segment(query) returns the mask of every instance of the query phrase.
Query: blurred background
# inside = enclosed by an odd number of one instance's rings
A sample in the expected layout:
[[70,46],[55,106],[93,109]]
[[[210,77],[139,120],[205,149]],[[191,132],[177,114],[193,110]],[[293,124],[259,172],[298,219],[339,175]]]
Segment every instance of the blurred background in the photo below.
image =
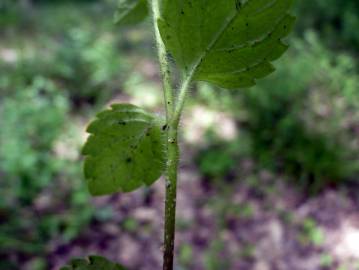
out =
[[[296,0],[297,26],[289,41],[291,46],[287,54],[276,63],[277,71],[253,88],[235,91],[219,89],[199,82],[193,87],[183,120],[181,175],[178,193],[177,249],[176,270],[359,270],[359,264],[359,30],[359,2],[355,0]],[[57,269],[71,257],[98,254],[123,263],[132,270],[157,270],[161,268],[164,185],[162,179],[150,188],[131,193],[91,199],[83,182],[80,148],[86,138],[85,127],[96,112],[114,102],[131,102],[156,112],[162,111],[162,92],[150,22],[146,21],[134,27],[121,28],[112,22],[117,0],[0,0],[0,270],[40,270]]]

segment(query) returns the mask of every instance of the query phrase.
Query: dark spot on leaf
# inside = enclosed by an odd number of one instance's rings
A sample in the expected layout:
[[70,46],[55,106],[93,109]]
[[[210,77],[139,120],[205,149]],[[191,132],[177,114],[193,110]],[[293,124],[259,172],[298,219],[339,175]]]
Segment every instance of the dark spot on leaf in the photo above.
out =
[[128,157],[126,160],[126,163],[131,163],[132,162],[132,158]]
[[241,1],[242,0],[236,0],[236,1],[235,5],[237,10],[239,10],[240,9],[242,4]]

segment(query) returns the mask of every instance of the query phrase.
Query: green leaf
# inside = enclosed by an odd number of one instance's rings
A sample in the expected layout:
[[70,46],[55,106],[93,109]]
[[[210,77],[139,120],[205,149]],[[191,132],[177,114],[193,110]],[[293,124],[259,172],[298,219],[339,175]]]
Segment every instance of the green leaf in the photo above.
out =
[[115,14],[115,23],[118,23],[124,25],[129,25],[138,23],[142,21],[147,17],[149,12],[148,11],[147,0],[119,0],[118,8]]
[[63,267],[59,270],[126,270],[124,267],[118,264],[111,262],[105,258],[100,256],[89,256],[88,258],[84,259],[73,259],[69,264],[69,265]]
[[177,63],[185,72],[187,76],[193,76],[193,80],[207,81],[225,88],[236,88],[247,87],[255,85],[255,80],[264,77],[273,72],[274,68],[270,62],[276,60],[287,50],[287,46],[281,40],[288,35],[293,25],[295,18],[288,13],[292,5],[293,0],[208,0],[162,0],[161,9],[161,17],[158,22],[161,36],[167,48]]
[[105,110],[97,115],[97,119],[90,124],[87,130],[91,135],[88,139],[83,149],[82,153],[86,156],[84,166],[85,177],[90,191],[92,195],[102,195],[114,193],[119,191],[128,192],[135,190],[144,185],[150,185],[159,178],[163,171],[165,162],[165,147],[163,132],[161,128],[161,121],[151,114],[133,105],[127,104],[116,104],[111,106],[111,110]]

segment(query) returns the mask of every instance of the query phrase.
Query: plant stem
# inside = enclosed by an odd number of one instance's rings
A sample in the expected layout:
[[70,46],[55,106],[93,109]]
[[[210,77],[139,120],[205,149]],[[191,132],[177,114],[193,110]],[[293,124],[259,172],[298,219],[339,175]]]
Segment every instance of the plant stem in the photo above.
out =
[[179,149],[177,140],[178,134],[177,127],[170,125],[168,131],[167,153],[168,155],[166,173],[166,188],[165,211],[164,243],[163,266],[163,270],[173,270],[174,250],[175,231],[176,215],[177,177],[178,173]]
[[172,121],[172,125],[178,128],[179,123],[186,99],[188,91],[189,88],[192,81],[193,75],[194,74],[189,74],[184,80],[180,88],[178,97],[177,98],[176,104],[171,121]]
[[163,270],[173,270],[174,250],[175,231],[176,213],[177,182],[179,161],[180,153],[178,143],[178,131],[179,123],[189,86],[190,86],[191,78],[187,78],[183,83],[180,89],[176,104],[176,108],[169,122],[167,133],[167,154],[166,177],[166,188],[165,211],[164,245]]
[[177,180],[177,175],[179,155],[179,150],[177,140],[177,126],[171,125],[171,121],[175,104],[174,103],[174,95],[171,83],[169,63],[166,50],[160,35],[157,21],[160,16],[159,5],[158,0],[152,0],[153,21],[157,46],[164,91],[164,99],[166,111],[166,120],[168,125],[167,132],[167,145],[166,182],[165,216],[164,239],[163,270],[173,270],[174,250],[176,206]]
[[157,21],[160,17],[159,4],[158,0],[151,0],[152,4],[153,20],[158,51],[158,56],[160,64],[164,90],[164,98],[166,110],[167,130],[167,142],[166,185],[165,212],[164,239],[163,270],[173,270],[175,233],[176,213],[177,182],[179,158],[180,155],[178,143],[178,128],[182,112],[187,94],[194,72],[187,76],[180,88],[178,97],[176,99],[176,104],[175,104],[173,88],[172,88],[169,62],[167,56],[167,52],[160,35]]
[[174,105],[174,96],[173,89],[171,83],[171,74],[170,67],[165,46],[160,35],[157,21],[160,17],[160,13],[158,0],[151,0],[152,4],[153,22],[155,33],[155,37],[157,45],[158,55],[160,66],[164,91],[164,97],[166,112],[167,124],[172,116]]

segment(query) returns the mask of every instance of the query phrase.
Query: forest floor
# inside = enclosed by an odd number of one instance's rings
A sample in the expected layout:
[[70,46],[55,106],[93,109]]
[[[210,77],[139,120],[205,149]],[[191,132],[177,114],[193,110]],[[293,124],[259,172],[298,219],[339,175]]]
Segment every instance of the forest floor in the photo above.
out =
[[[353,187],[329,188],[315,196],[309,196],[279,176],[268,171],[256,169],[254,161],[243,159],[237,163],[238,173],[234,176],[230,175],[223,180],[211,180],[201,175],[193,159],[195,148],[188,144],[183,144],[178,194],[177,230],[176,237],[177,270],[208,270],[290,270],[359,270],[359,199],[355,192],[359,188]],[[49,259],[53,264],[53,269],[57,269],[71,257],[99,254],[120,262],[134,270],[161,270],[161,261],[164,195],[164,180],[162,179],[152,187],[132,193],[92,199],[96,208],[106,210],[110,204],[113,210],[102,220],[94,220],[89,227],[83,229],[81,235],[65,246],[54,246]],[[190,127],[190,119],[184,119],[185,126]]]

